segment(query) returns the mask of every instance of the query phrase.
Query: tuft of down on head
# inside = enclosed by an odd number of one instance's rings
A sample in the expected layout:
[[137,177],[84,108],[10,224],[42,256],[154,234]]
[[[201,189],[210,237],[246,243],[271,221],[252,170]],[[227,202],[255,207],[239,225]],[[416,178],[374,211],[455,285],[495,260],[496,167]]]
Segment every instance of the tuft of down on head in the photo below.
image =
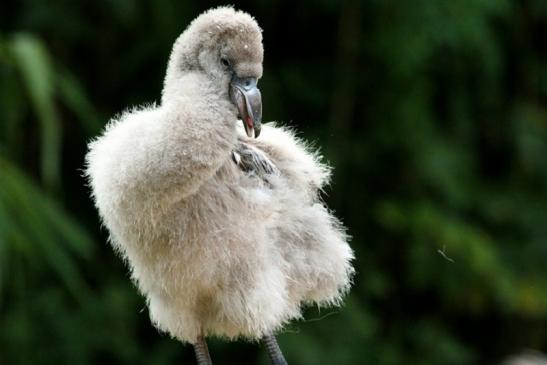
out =
[[229,82],[234,75],[240,77],[252,77],[258,79],[262,76],[263,49],[262,40],[262,31],[253,17],[243,11],[238,11],[231,7],[219,7],[205,12],[196,18],[178,38],[173,47],[168,64],[162,95],[162,103],[167,102],[176,96],[178,91],[184,86],[183,77],[190,73],[199,73],[206,76],[214,87],[227,97]]

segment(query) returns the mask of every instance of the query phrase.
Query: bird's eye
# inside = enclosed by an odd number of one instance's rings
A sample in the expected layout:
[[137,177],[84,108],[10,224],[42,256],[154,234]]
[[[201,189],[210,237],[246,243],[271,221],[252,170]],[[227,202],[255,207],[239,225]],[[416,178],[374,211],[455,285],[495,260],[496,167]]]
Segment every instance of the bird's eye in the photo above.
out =
[[227,68],[231,66],[230,62],[227,58],[223,57],[222,56],[221,61],[222,65]]

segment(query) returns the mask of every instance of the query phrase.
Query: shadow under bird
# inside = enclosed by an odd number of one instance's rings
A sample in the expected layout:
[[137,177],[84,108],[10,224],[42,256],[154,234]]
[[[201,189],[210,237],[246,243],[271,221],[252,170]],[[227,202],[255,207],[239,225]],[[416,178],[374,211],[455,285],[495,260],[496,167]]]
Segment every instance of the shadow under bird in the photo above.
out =
[[262,75],[263,50],[261,29],[250,15],[228,6],[207,11],[195,19],[175,42],[169,61],[160,104],[131,109],[112,120],[101,135],[89,145],[86,170],[96,205],[114,248],[129,263],[132,278],[147,301],[151,319],[156,327],[185,343],[193,344],[199,365],[212,363],[205,340],[206,336],[263,341],[274,364],[287,364],[273,335],[291,320],[300,317],[303,304],[338,305],[351,284],[353,254],[343,227],[320,200],[319,192],[329,181],[330,168],[321,162],[320,155],[294,136],[292,130],[269,123],[261,125],[262,101],[256,82]]

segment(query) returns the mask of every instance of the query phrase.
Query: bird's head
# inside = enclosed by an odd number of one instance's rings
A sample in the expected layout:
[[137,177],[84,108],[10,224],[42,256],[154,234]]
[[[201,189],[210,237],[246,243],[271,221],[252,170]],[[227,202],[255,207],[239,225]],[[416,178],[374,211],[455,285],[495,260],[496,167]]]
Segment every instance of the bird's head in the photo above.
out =
[[235,106],[234,110],[243,122],[247,135],[258,137],[261,127],[262,107],[261,94],[256,84],[262,75],[263,47],[261,30],[255,20],[248,14],[229,7],[220,7],[206,12],[197,17],[180,36],[175,43],[169,62],[163,93],[164,100],[167,94],[176,93],[176,89],[180,87],[180,81],[187,72],[197,72],[206,76],[208,87],[213,87],[222,97],[227,99]]

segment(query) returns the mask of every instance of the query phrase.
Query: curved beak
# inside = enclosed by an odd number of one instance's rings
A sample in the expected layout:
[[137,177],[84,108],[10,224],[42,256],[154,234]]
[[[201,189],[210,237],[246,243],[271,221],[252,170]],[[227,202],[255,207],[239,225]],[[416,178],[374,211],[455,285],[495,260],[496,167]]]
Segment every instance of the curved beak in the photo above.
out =
[[258,137],[261,130],[262,106],[261,95],[260,91],[257,87],[257,79],[249,77],[247,78],[240,78],[235,75],[230,83],[230,96],[233,103],[237,106],[239,113],[239,117],[242,119],[244,127],[248,137]]

